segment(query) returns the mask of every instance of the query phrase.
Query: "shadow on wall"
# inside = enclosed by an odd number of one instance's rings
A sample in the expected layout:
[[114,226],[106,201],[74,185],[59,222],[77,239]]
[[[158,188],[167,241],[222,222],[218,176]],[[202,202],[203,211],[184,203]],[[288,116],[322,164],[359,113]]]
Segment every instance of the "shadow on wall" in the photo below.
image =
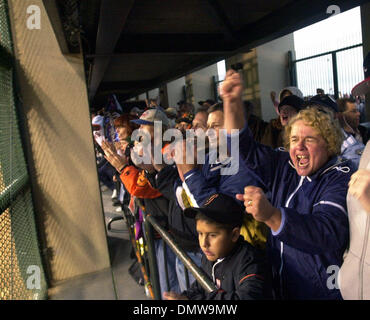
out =
[[[109,267],[109,259],[106,240],[105,225],[99,187],[90,118],[85,116],[83,106],[78,110],[74,110],[72,106],[65,104],[66,110],[58,110],[63,103],[56,104],[53,90],[45,91],[28,77],[21,65],[17,60],[17,77],[20,84],[23,101],[28,101],[19,106],[23,129],[22,136],[24,142],[27,162],[31,179],[35,211],[39,234],[41,236],[44,248],[50,248],[54,255],[44,259],[49,280],[53,282],[97,271],[97,269]],[[70,94],[77,90],[69,90]]]

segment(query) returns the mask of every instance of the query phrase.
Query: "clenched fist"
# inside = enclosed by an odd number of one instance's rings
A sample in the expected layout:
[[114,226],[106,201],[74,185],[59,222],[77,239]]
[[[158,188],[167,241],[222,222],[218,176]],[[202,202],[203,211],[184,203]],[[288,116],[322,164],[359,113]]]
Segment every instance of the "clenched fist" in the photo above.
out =
[[246,186],[244,190],[244,194],[237,194],[236,197],[238,200],[243,201],[246,208],[246,212],[253,215],[254,219],[258,221],[263,222],[268,226],[274,231],[276,231],[279,229],[281,221],[281,212],[277,208],[273,207],[267,198],[265,194],[261,188],[253,186]]
[[223,82],[220,88],[220,96],[221,96],[224,103],[232,103],[236,101],[241,98],[243,88],[242,84],[242,80],[240,74],[233,70],[229,70],[226,74],[225,80]]

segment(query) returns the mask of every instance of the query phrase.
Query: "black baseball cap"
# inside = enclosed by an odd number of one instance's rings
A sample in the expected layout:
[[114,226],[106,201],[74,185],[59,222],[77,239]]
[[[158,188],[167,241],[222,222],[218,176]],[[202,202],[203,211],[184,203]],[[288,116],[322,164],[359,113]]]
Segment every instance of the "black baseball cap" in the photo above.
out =
[[321,95],[319,94],[314,96],[310,99],[308,104],[317,104],[326,107],[330,109],[336,113],[340,111],[339,110],[336,102],[333,98],[328,95]]
[[216,102],[214,100],[208,99],[204,101],[199,101],[198,104],[202,106],[203,106],[204,103],[209,103],[207,104],[214,105]]
[[293,107],[298,113],[302,108],[303,110],[304,100],[299,97],[295,95],[289,95],[291,96],[287,96],[279,103],[278,107],[278,111],[280,112],[280,108],[285,105],[287,105]]
[[197,208],[192,207],[184,209],[184,215],[190,218],[195,218],[198,213],[202,213],[203,214],[212,220],[218,223],[234,227],[241,227],[243,220],[244,216],[246,213],[241,205],[233,198],[227,195],[223,194],[214,194],[208,198],[203,207]]

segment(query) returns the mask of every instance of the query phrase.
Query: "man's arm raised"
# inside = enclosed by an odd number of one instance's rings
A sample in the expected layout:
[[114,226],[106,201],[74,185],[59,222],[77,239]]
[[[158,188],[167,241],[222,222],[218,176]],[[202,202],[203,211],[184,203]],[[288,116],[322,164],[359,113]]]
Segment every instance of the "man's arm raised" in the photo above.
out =
[[245,121],[243,105],[242,100],[242,89],[243,91],[242,80],[240,74],[233,70],[229,70],[226,75],[225,79],[220,89],[220,95],[223,99],[224,117],[224,126],[228,134],[231,134],[231,129],[241,129],[245,126]]

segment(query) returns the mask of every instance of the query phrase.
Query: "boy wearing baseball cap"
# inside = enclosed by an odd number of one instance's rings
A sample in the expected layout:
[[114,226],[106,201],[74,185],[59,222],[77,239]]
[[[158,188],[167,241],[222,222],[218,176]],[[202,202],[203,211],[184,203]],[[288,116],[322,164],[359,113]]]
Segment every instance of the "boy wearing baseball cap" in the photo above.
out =
[[184,210],[185,216],[196,219],[196,228],[198,233],[199,243],[204,255],[202,258],[202,268],[212,280],[218,289],[210,293],[208,293],[196,282],[187,290],[180,295],[173,292],[164,292],[164,298],[168,300],[181,300],[185,299],[196,300],[251,300],[266,299],[266,270],[266,262],[264,252],[253,247],[240,236],[240,230],[245,212],[241,206],[232,198],[223,194],[213,194],[206,202],[202,208],[188,208]]

